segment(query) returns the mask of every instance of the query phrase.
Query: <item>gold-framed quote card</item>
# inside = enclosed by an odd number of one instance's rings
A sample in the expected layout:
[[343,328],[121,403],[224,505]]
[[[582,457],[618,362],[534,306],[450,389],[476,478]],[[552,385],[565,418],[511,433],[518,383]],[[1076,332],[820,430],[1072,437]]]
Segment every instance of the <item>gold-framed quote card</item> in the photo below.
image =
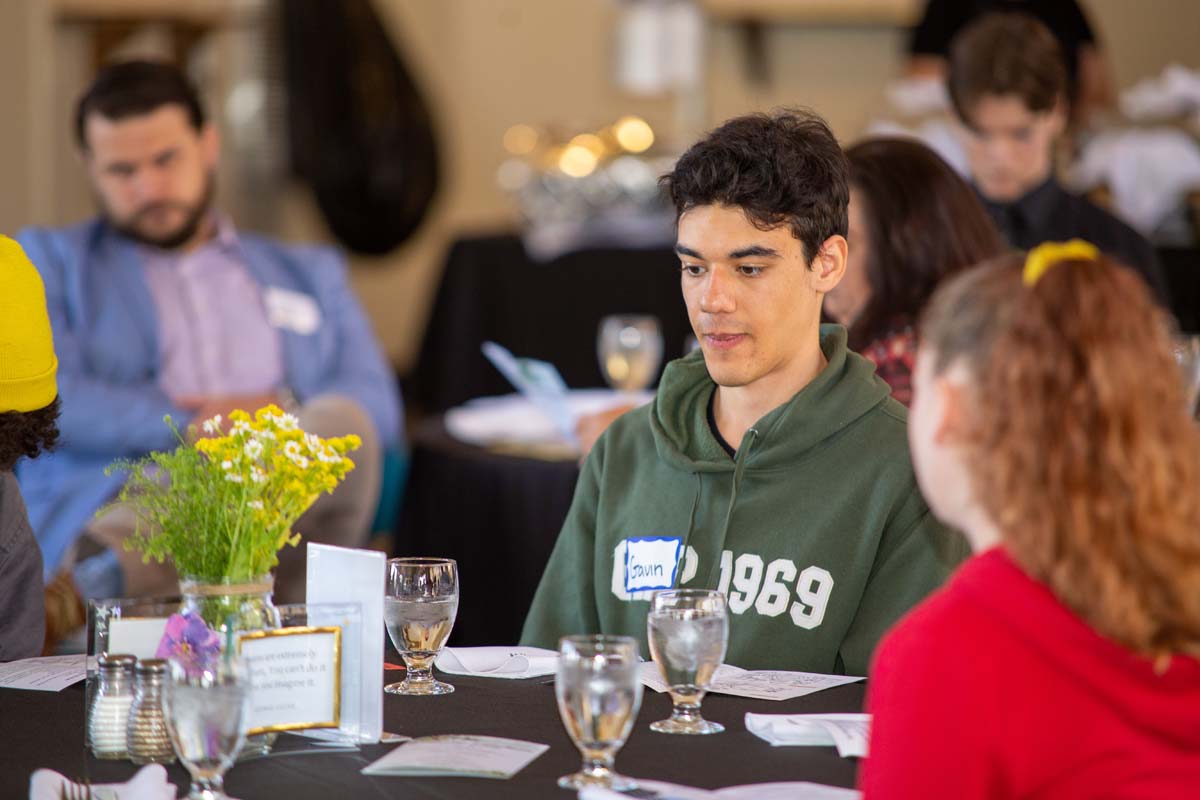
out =
[[251,632],[239,636],[238,651],[247,664],[251,685],[248,734],[339,727],[341,715],[341,627],[296,627]]

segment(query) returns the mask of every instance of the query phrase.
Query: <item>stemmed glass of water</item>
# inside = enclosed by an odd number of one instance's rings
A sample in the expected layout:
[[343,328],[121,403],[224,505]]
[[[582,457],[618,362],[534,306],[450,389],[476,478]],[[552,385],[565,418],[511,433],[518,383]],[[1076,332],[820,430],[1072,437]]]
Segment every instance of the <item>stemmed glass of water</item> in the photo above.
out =
[[250,684],[247,670],[242,662],[231,654],[218,652],[206,657],[192,656],[190,661],[170,659],[163,695],[164,716],[175,751],[193,779],[187,800],[229,800],[223,789],[223,776],[238,756],[245,742],[248,721]]
[[459,596],[459,583],[456,563],[453,559],[435,558],[396,558],[388,561],[385,607],[385,624],[392,643],[405,662],[406,674],[404,681],[384,686],[385,692],[404,695],[436,695],[453,693],[454,686],[435,680],[432,675],[433,663],[448,639],[455,621]]
[[723,726],[703,719],[700,714],[701,702],[725,656],[728,639],[728,615],[725,595],[717,590],[678,589],[655,592],[647,619],[648,637],[651,654],[669,688],[673,709],[671,717],[651,724],[651,729],[658,732],[681,734],[709,734],[723,732]]
[[626,392],[638,392],[651,386],[658,373],[663,354],[663,341],[658,318],[648,315],[610,315],[602,319],[598,330],[597,347],[601,370],[611,387]]
[[635,782],[612,771],[615,754],[625,743],[641,705],[642,689],[640,678],[638,644],[632,637],[624,636],[567,636],[561,640],[555,686],[558,708],[566,730],[583,757],[582,769],[576,773],[561,777],[558,782],[559,787],[576,790],[591,786],[599,786],[619,790],[634,788]]

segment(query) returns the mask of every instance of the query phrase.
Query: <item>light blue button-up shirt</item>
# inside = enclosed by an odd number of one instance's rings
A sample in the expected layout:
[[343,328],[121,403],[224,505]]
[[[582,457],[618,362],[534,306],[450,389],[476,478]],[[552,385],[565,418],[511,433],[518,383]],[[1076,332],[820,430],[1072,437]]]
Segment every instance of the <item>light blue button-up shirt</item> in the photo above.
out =
[[183,255],[148,247],[140,248],[145,275],[158,316],[161,367],[157,382],[169,397],[192,395],[212,396],[268,393],[283,386],[284,370],[279,336],[268,320],[261,289],[249,273],[235,229],[227,217],[216,218],[216,235],[197,249]]

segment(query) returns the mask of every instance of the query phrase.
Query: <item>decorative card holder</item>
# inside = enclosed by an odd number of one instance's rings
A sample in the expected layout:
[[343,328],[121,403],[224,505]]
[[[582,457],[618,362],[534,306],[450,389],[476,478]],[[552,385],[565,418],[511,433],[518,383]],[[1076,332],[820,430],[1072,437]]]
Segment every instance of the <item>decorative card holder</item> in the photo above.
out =
[[238,655],[246,662],[251,678],[249,734],[289,732],[340,743],[356,745],[359,739],[363,709],[363,695],[359,673],[363,642],[362,611],[357,603],[281,605],[277,607],[281,628],[239,633],[237,640]]
[[89,675],[94,672],[94,659],[104,653],[127,653],[140,659],[153,658],[169,617],[180,610],[181,602],[180,597],[157,597],[153,598],[114,598],[89,600],[87,612],[87,646]]
[[359,732],[361,743],[378,743],[383,733],[383,702],[384,620],[383,609],[386,555],[380,552],[307,543],[307,580],[306,599],[311,607],[345,603],[357,604],[361,608],[362,646],[346,653],[344,670],[357,670],[362,702]]

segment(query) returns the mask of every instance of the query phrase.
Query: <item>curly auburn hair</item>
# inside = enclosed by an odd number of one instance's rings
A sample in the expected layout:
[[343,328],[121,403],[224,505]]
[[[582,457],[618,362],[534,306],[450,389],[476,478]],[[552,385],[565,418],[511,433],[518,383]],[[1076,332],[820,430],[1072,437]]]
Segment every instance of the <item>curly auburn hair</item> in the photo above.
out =
[[1140,653],[1160,657],[1175,653],[1200,654],[1200,432],[1186,407],[1185,390],[1172,354],[1169,322],[1139,276],[1109,259],[1060,261],[1030,288],[1022,283],[1023,257],[1009,254],[954,277],[936,293],[922,319],[921,334],[936,374],[960,362],[971,374],[971,408],[967,411],[967,458],[976,498],[1000,529],[1005,546],[1016,561],[1101,634]]
[[9,411],[0,413],[0,472],[11,471],[21,457],[35,458],[41,452],[50,450],[56,445],[59,433],[56,423],[59,415],[60,407],[60,399],[56,396],[51,404],[40,409],[28,412]]
[[758,229],[768,230],[786,223],[803,246],[804,259],[811,265],[822,244],[832,235],[846,236],[849,196],[847,159],[826,122],[812,111],[797,109],[781,109],[768,114],[756,113],[730,119],[693,145],[677,161],[673,170],[658,181],[675,206],[677,217],[698,206],[717,205],[740,208]]

